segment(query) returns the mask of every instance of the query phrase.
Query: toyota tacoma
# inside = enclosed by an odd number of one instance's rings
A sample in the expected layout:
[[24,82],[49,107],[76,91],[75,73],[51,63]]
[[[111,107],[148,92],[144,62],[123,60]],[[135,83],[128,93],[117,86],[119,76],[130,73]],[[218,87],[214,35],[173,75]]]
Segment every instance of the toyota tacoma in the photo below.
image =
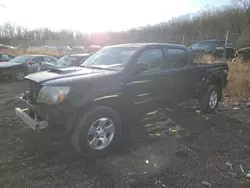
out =
[[137,43],[133,44],[125,44],[105,47],[91,56],[79,67],[60,68],[32,74],[25,77],[28,81],[30,85],[30,89],[22,94],[20,98],[30,106],[27,109],[15,108],[16,115],[26,124],[34,130],[38,131],[42,129],[49,128],[62,131],[70,137],[73,146],[79,153],[88,158],[103,156],[108,155],[110,151],[119,145],[128,121],[138,119],[147,109],[158,104],[162,104],[167,105],[172,103],[176,104],[183,101],[194,98],[199,100],[201,111],[208,113],[214,112],[219,102],[222,98],[222,90],[227,84],[228,67],[226,63],[210,64],[197,64],[193,63],[193,56],[186,47],[179,45],[160,43]]

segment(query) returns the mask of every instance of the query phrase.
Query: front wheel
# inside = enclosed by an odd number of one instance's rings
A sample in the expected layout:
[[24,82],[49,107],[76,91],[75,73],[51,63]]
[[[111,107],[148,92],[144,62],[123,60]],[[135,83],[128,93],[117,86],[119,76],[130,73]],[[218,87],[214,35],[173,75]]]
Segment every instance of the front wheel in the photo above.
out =
[[110,108],[106,107],[95,107],[85,112],[85,115],[79,116],[76,122],[75,126],[71,135],[71,139],[73,147],[81,154],[88,159],[92,159],[93,157],[97,157],[109,155],[116,146],[118,146],[122,136],[122,125],[121,121],[117,112]]
[[206,93],[200,100],[200,108],[203,112],[207,113],[211,113],[215,111],[215,110],[218,105],[220,93],[220,89],[216,86],[214,85],[210,85],[208,88],[208,89]]

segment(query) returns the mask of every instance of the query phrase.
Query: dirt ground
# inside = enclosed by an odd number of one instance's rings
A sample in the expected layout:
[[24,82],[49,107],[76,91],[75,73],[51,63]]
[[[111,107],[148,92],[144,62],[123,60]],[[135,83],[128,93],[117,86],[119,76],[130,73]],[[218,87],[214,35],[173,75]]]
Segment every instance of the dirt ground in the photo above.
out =
[[[0,188],[42,188],[47,187],[80,188],[110,188],[114,187],[123,188],[157,188],[164,187],[171,188],[182,187],[193,188],[197,187],[240,188],[250,188],[250,182],[240,170],[241,164],[245,171],[250,170],[250,119],[249,114],[250,110],[244,102],[234,103],[227,99],[221,104],[216,113],[209,115],[202,114],[192,103],[185,103],[176,110],[163,113],[158,111],[147,114],[140,127],[135,127],[131,134],[125,138],[123,146],[116,152],[108,157],[92,161],[87,161],[74,151],[66,139],[48,134],[48,132],[34,133],[14,116],[14,107],[24,107],[23,103],[18,100],[18,95],[27,87],[25,82],[17,83],[0,83]],[[233,163],[232,170],[225,163],[227,162]]]

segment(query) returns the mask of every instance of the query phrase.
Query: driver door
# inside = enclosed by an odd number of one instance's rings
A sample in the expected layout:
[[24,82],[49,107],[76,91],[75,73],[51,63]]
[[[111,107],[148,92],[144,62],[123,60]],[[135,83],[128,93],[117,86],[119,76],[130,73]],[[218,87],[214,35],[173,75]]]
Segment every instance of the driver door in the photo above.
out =
[[141,63],[145,65],[145,69],[138,72],[134,75],[130,77],[126,84],[127,90],[126,95],[130,104],[135,107],[136,108],[134,108],[130,110],[134,110],[142,112],[142,113],[149,108],[150,108],[163,97],[162,93],[160,92],[162,87],[163,87],[163,83],[161,78],[162,68],[164,61],[162,50],[161,48],[153,48],[151,49],[147,49],[142,52],[141,53],[138,57],[136,63],[138,66],[140,62]]

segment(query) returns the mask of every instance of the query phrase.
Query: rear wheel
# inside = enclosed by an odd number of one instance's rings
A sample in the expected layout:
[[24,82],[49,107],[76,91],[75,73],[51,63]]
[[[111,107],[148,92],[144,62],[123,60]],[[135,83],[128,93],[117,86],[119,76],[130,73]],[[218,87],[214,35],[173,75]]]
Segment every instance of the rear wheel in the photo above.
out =
[[122,137],[122,124],[117,112],[110,108],[106,107],[96,107],[91,109],[82,116],[79,116],[76,123],[73,131],[71,135],[71,138],[73,146],[77,151],[85,157],[90,159],[94,157],[97,157],[109,155],[114,148],[119,145]]
[[220,93],[220,89],[216,86],[214,85],[210,85],[208,88],[207,92],[200,100],[200,108],[203,112],[207,113],[211,113],[215,111],[215,110],[218,105]]

